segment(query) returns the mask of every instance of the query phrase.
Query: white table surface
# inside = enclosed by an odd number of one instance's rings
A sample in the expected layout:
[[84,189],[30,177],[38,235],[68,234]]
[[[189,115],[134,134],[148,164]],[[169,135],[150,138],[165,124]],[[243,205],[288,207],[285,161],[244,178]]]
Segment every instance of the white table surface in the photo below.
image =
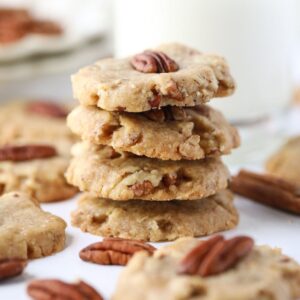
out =
[[[70,222],[70,212],[76,208],[76,199],[66,201],[53,204],[46,204],[42,205],[44,209],[61,217],[68,222],[66,248],[61,252],[52,256],[31,261],[22,276],[4,282],[0,284],[0,300],[22,300],[29,299],[26,294],[26,285],[31,279],[44,278],[57,278],[71,282],[81,278],[92,285],[101,292],[105,299],[109,299],[115,289],[118,276],[123,267],[109,266],[101,266],[81,261],[78,256],[80,250],[91,243],[102,240],[102,238],[81,232],[79,229],[71,227]],[[272,246],[282,248],[283,252],[294,258],[300,262],[300,243],[299,239],[300,225],[300,217],[269,208],[244,199],[237,196],[235,202],[240,214],[240,222],[236,229],[226,232],[225,236],[232,236],[238,234],[245,234],[254,237],[258,244],[268,244]],[[289,125],[285,123],[288,134],[300,133],[300,111],[294,111],[289,119]],[[253,169],[261,168],[261,164],[252,163],[248,160],[241,166],[247,166]],[[232,168],[234,171],[242,165]],[[160,247],[162,243],[154,245]]]

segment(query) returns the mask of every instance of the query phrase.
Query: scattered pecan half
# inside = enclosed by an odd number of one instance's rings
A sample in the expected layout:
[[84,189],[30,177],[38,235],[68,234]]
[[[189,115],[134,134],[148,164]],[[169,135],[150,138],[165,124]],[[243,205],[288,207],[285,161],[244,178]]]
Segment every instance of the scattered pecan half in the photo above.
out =
[[74,284],[70,284],[59,280],[53,279],[48,279],[44,280],[35,280],[30,282],[27,287],[27,292],[30,297],[35,300],[55,300],[103,300],[103,297],[92,287],[83,281],[79,281],[78,283]]
[[150,194],[152,191],[154,187],[150,181],[146,180],[141,183],[135,183],[134,185],[130,186],[130,189],[133,191],[134,195],[134,196],[139,197]]
[[219,274],[233,267],[244,257],[251,251],[254,245],[254,242],[252,238],[244,236],[240,236],[227,240],[221,235],[217,235],[203,242],[201,242],[189,252],[186,255],[181,261],[178,272],[179,274],[196,275],[204,277]]
[[147,251],[150,255],[157,249],[152,246],[141,241],[132,240],[119,238],[106,238],[101,242],[95,243],[85,248],[80,251],[79,255],[82,260],[87,261],[98,264],[107,265],[126,265],[131,258],[136,252],[141,251]]
[[52,146],[46,145],[29,145],[15,146],[11,146],[7,145],[0,148],[0,161],[24,161],[36,159],[48,158],[53,157],[57,155],[56,149]]
[[135,70],[145,73],[163,73],[174,72],[178,70],[179,68],[176,62],[166,55],[165,53],[157,51],[152,51],[148,50],[136,55],[132,58],[131,63],[131,64]]
[[59,105],[54,103],[48,102],[36,101],[34,102],[30,102],[27,106],[27,111],[32,112],[30,113],[38,114],[44,116],[56,118],[64,118],[67,116],[68,112],[66,109]]
[[231,190],[236,193],[255,201],[263,204],[287,211],[300,214],[300,186],[297,186],[292,183],[275,176],[267,174],[260,174],[244,170],[241,170],[238,175],[233,177],[230,186]]
[[5,259],[0,259],[0,280],[3,280],[9,278],[14,277],[21,274],[26,266],[27,265],[27,261],[23,259],[17,258],[9,258]]

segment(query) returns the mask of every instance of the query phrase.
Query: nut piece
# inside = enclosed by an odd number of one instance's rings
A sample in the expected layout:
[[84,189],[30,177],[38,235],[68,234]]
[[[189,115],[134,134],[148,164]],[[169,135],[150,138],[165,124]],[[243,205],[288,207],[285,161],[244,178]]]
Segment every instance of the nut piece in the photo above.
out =
[[49,102],[41,102],[35,101],[37,102],[32,102],[27,105],[27,111],[31,112],[32,113],[44,116],[56,118],[64,118],[66,117],[68,113],[65,108],[64,108],[57,104]]
[[292,183],[275,176],[266,174],[259,174],[251,172],[245,170],[241,170],[237,176],[233,177],[231,182],[230,187],[232,191],[245,197],[260,203],[280,209],[291,212],[300,214],[300,186],[297,186]]
[[30,297],[35,300],[55,299],[56,300],[103,300],[103,298],[94,288],[87,284],[83,280],[76,284],[72,284],[66,283],[62,281],[53,279],[55,280],[35,280],[30,282],[27,288],[27,292]]
[[152,192],[153,188],[154,188],[151,182],[147,180],[146,180],[141,183],[137,183],[133,185],[130,187],[133,191],[133,192],[136,197],[140,197],[146,195],[147,195]]
[[254,243],[252,238],[244,236],[240,236],[227,240],[221,235],[217,235],[203,242],[201,242],[189,252],[187,254],[182,260],[178,272],[179,274],[198,275],[204,277],[219,274],[233,267],[252,250]]
[[14,277],[21,274],[26,266],[27,265],[27,261],[23,259],[15,258],[8,258],[6,259],[1,259],[0,262],[0,280],[3,280],[9,278]]
[[52,146],[46,145],[25,145],[21,146],[4,146],[0,148],[0,161],[24,161],[36,159],[48,158],[53,157],[57,155],[56,149]]
[[163,73],[174,72],[178,70],[179,68],[176,62],[162,52],[156,51],[152,51],[148,50],[136,55],[132,58],[131,63],[131,64],[135,70],[145,73]]
[[131,258],[135,252],[142,251],[147,251],[150,255],[157,249],[152,246],[141,241],[117,238],[106,238],[101,242],[95,243],[85,248],[80,251],[79,255],[82,260],[98,264],[105,265],[126,265]]

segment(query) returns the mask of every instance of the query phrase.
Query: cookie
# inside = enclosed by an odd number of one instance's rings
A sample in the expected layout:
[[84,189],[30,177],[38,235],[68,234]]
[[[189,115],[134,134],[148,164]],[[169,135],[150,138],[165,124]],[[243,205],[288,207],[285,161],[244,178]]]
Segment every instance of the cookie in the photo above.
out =
[[222,191],[215,195],[205,199],[190,201],[166,201],[168,202],[130,200],[121,202],[107,199],[102,199],[85,194],[81,196],[78,204],[78,208],[72,213],[72,224],[82,230],[90,233],[107,237],[117,237],[149,241],[153,242],[171,240],[185,236],[203,236],[216,232],[230,229],[236,226],[238,222],[238,213],[234,207],[232,194],[228,191]]
[[31,102],[21,101],[13,101],[12,103],[8,103],[0,106],[0,126],[1,130],[0,135],[0,146],[8,144],[19,144],[36,143],[53,144],[61,155],[69,156],[71,146],[75,142],[76,138],[67,127],[65,122],[66,116],[69,110],[67,107],[53,103],[32,101]]
[[138,155],[167,160],[196,159],[201,159],[208,156],[217,156],[230,153],[231,149],[239,146],[240,142],[239,136],[237,130],[228,123],[220,112],[205,105],[200,105],[193,108],[165,107],[161,109],[137,114],[122,112],[110,112],[102,110],[92,106],[88,107],[80,106],[73,110],[67,119],[67,123],[71,130],[82,138],[96,144],[108,145],[119,151],[127,151]]
[[13,192],[3,195],[0,199],[0,258],[9,258],[16,257],[25,259],[30,258],[36,258],[50,255],[63,249],[65,242],[65,233],[66,223],[60,218],[42,210],[37,202],[30,198],[25,193]]
[[282,254],[279,249],[273,249],[267,246],[256,246],[241,260],[232,268],[220,274],[203,277],[199,275],[179,275],[180,264],[184,256],[200,242],[192,238],[182,238],[171,245],[163,247],[157,251],[151,256],[144,252],[139,252],[132,258],[127,266],[122,272],[118,281],[117,287],[112,299],[115,300],[137,300],[141,299],[148,300],[171,300],[175,299],[188,300],[196,299],[207,300],[251,300],[255,299],[264,300],[292,300],[300,297],[300,265],[290,258]]
[[[73,93],[75,98],[79,100],[81,104],[88,106],[93,105],[97,106],[105,110],[112,111],[140,112],[169,105],[176,106],[194,106],[209,101],[212,97],[226,96],[231,95],[235,89],[235,85],[226,62],[222,57],[215,55],[201,53],[195,50],[180,44],[165,44],[149,52],[135,56],[122,59],[104,59],[97,62],[78,71],[72,78]],[[133,63],[142,58],[144,67],[149,62],[152,67],[147,70],[140,71]],[[164,66],[163,70],[160,70],[159,66]],[[171,67],[176,64],[176,68]]]
[[208,158],[203,160],[191,161],[186,160],[176,161],[165,161],[143,157],[139,157],[123,152],[118,153],[108,146],[97,146],[86,143],[77,144],[73,149],[74,156],[66,173],[67,182],[76,186],[82,191],[87,191],[96,196],[103,198],[109,198],[115,200],[124,200],[137,199],[161,201],[168,200],[194,200],[207,197],[227,187],[230,175],[228,170],[219,158]]
[[[41,202],[48,202],[66,199],[74,195],[78,190],[68,184],[64,178],[64,174],[69,163],[71,147],[76,139],[75,135],[68,129],[65,123],[66,116],[69,110],[67,107],[53,103],[32,101],[28,102],[15,101],[1,106],[0,111],[0,184],[4,193],[17,190],[25,192],[34,197]],[[29,153],[33,147],[53,148],[56,154],[55,157],[33,157],[24,161],[24,157],[19,160],[14,155],[22,153],[29,145]],[[13,156],[7,157],[7,147],[14,150]]]
[[[2,186],[2,192],[21,191],[26,193],[34,197],[40,202],[50,202],[67,199],[76,194],[78,190],[74,187],[68,184],[64,178],[64,174],[69,164],[69,158],[53,154],[49,157],[39,158],[30,158],[26,160],[20,159],[18,161],[17,157],[7,156],[9,153],[5,152],[5,149],[16,149],[13,151],[20,151],[21,155],[25,153],[24,149],[31,147],[29,152],[32,152],[32,148],[40,147],[36,145],[25,146],[20,146],[0,147],[0,186]],[[43,147],[47,147],[44,144]]]
[[269,158],[266,164],[266,169],[269,173],[291,182],[299,186],[300,184],[300,162],[299,158],[300,152],[300,136],[291,139],[284,145],[274,154]]

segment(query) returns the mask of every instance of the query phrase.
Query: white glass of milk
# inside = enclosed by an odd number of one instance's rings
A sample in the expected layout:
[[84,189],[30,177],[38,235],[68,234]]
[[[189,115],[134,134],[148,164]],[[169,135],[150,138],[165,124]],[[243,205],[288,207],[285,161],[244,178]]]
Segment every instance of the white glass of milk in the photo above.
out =
[[114,18],[115,54],[120,57],[136,53],[162,43],[175,41],[184,43],[205,52],[213,52],[225,56],[229,63],[238,87],[235,94],[229,98],[219,98],[210,102],[220,108],[230,120],[238,122],[254,121],[279,111],[288,104],[291,95],[292,85],[290,67],[294,25],[293,6],[294,0],[114,0]]

